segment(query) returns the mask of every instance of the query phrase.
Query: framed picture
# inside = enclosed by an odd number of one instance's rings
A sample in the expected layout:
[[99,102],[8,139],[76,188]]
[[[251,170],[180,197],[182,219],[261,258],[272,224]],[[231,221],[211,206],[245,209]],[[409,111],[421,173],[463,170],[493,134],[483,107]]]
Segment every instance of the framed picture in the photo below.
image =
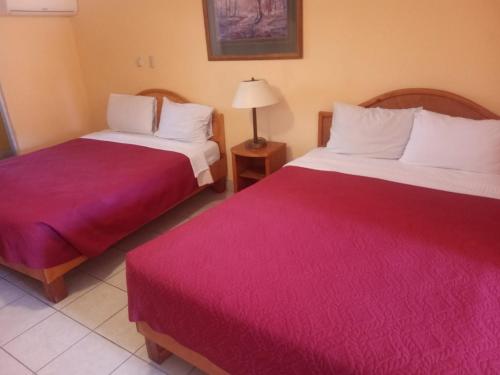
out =
[[203,0],[203,5],[208,56],[208,60],[248,60],[271,59],[298,59],[303,57],[302,44],[302,0]]

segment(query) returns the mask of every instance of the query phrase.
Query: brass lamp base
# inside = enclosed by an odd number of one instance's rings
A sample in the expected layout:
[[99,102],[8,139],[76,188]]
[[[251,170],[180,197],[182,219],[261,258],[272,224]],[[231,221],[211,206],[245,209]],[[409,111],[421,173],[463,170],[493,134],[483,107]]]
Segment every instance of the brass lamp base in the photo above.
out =
[[248,140],[245,145],[247,149],[258,149],[265,148],[267,144],[267,142],[265,138],[259,137],[256,140],[252,139]]

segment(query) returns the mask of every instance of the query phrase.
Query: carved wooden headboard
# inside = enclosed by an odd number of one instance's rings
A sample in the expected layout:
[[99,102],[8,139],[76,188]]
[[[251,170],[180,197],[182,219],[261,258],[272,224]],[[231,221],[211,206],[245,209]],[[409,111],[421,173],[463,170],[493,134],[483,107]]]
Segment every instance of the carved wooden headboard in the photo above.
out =
[[[392,91],[378,96],[359,105],[365,107],[377,107],[393,109],[397,109],[421,107],[431,111],[449,115],[475,119],[500,119],[500,117],[487,109],[470,100],[455,94],[445,91],[432,89],[418,88],[411,88]],[[330,137],[330,131],[332,124],[333,112],[319,112],[318,133],[318,147],[325,147]]]
[[[158,126],[162,109],[163,99],[165,97],[174,102],[181,103],[189,103],[189,101],[183,97],[173,92],[167,90],[161,89],[148,89],[138,93],[137,95],[147,96],[151,96],[156,98],[157,111],[156,120],[156,127]],[[223,114],[217,113],[215,110],[212,116],[212,124],[213,136],[211,140],[216,142],[219,146],[221,157],[225,156],[226,152],[225,135],[224,122],[224,118]]]

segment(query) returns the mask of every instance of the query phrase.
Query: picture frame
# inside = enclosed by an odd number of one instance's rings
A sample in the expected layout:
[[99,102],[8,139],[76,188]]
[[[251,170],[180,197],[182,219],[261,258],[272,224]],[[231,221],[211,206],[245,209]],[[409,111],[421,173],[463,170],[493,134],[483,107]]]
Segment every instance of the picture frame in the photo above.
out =
[[302,0],[202,0],[208,57],[208,61],[239,60],[295,59],[301,59],[303,55],[303,7]]

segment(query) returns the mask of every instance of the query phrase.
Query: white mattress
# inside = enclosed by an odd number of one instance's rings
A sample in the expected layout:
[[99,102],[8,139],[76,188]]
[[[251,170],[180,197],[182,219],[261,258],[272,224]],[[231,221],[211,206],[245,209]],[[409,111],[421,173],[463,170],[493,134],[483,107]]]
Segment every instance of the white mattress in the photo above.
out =
[[358,157],[350,155],[337,154],[325,148],[318,148],[287,164],[289,166],[297,166],[312,169],[327,171],[334,171],[348,174],[375,178],[418,186],[459,193],[500,199],[500,175],[486,174],[439,168],[417,166],[404,163],[397,160],[378,159]]
[[169,140],[151,135],[135,134],[115,131],[107,129],[102,131],[85,135],[81,138],[137,145],[161,150],[177,152],[182,154],[189,158],[194,175],[197,179],[199,186],[212,183],[213,179],[209,167],[213,163],[220,159],[220,152],[217,143],[209,140],[205,143],[189,143]]

